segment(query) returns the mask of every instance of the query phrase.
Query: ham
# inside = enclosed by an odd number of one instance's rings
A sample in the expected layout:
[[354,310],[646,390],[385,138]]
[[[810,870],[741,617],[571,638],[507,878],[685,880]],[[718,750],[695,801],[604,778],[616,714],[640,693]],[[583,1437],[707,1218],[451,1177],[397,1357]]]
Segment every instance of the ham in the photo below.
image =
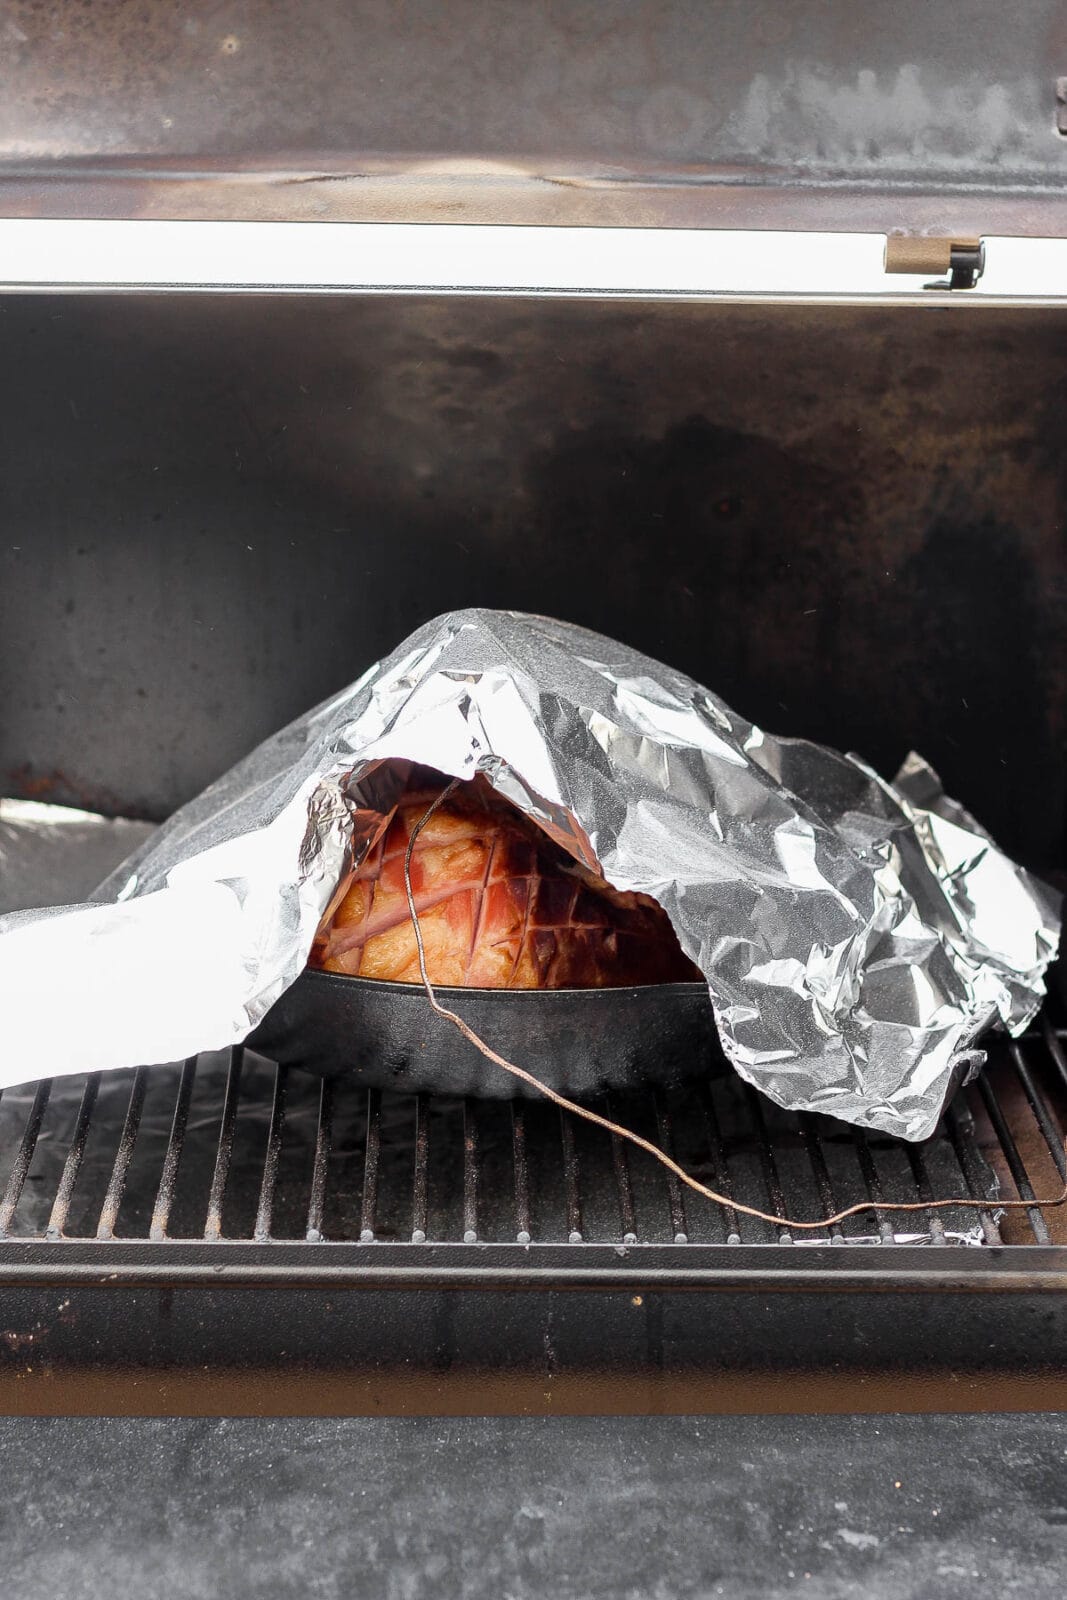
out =
[[[619,892],[578,863],[480,777],[457,788],[419,832],[411,860],[411,880],[431,982],[445,986],[515,989],[615,987],[701,979],[698,969],[684,956],[666,913],[649,896]],[[404,859],[411,832],[446,785],[443,779],[405,791],[383,835],[354,873],[335,911],[317,937],[309,964],[329,972],[404,983],[421,983],[415,935],[405,892]]]

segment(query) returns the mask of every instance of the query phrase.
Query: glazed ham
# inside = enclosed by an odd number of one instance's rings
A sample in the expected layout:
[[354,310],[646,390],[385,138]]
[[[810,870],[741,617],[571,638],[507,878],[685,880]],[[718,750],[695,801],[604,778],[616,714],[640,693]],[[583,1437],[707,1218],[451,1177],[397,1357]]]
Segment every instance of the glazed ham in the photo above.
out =
[[[647,896],[619,892],[581,866],[480,777],[457,788],[419,832],[411,862],[411,880],[431,982],[447,986],[523,989],[613,987],[691,980],[701,975],[682,953],[667,915]],[[329,972],[407,983],[421,982],[416,943],[405,892],[404,860],[410,833],[446,784],[439,779],[434,787],[410,788],[403,796],[384,834],[356,871],[331,921],[320,931],[309,964]]]

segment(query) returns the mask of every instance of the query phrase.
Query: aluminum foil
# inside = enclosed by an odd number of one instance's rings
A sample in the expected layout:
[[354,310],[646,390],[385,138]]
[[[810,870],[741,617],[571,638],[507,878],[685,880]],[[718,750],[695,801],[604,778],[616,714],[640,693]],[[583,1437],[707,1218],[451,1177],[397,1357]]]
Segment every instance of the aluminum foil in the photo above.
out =
[[154,824],[122,818],[110,819],[84,810],[34,801],[0,798],[0,913],[36,907],[68,904],[90,896],[102,878],[116,867],[156,831]]
[[560,622],[513,613],[467,610],[427,623],[359,681],[274,737],[173,818],[87,905],[0,917],[0,1082],[90,1070],[166,1061],[241,1041],[303,968],[316,928],[347,866],[382,830],[411,761],[463,778],[482,770],[500,791],[617,888],[652,894],[669,913],[683,947],[705,972],[725,1052],[741,1075],[786,1109],[811,1109],[912,1140],[928,1136],[954,1087],[982,1062],[974,1042],[996,1020],[1018,1033],[1037,1012],[1059,936],[1059,897],[1006,858],[915,755],[890,786],[856,757],[762,732],[694,681],[610,640]]

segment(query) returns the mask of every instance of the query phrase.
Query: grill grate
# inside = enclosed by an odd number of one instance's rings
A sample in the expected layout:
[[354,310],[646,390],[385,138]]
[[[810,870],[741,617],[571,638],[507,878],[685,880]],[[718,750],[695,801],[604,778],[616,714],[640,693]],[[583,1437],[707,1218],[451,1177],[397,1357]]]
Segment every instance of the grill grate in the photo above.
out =
[[[1067,1123],[1067,1029],[1046,1013],[1021,1041],[992,1040],[988,1072],[954,1101],[936,1135],[922,1146],[907,1146],[809,1115],[793,1116],[766,1102],[727,1070],[688,1088],[602,1103],[605,1113],[651,1138],[692,1172],[730,1198],[784,1215],[816,1216],[865,1200],[870,1209],[824,1233],[797,1236],[691,1193],[645,1155],[544,1103],[452,1101],[379,1092],[279,1068],[244,1050],[193,1058],[177,1066],[52,1081],[7,1092],[0,1102],[0,1239],[80,1240],[360,1242],[734,1245],[819,1243],[1042,1244],[1067,1241],[1063,1219],[1034,1198],[1054,1191],[1064,1179],[1063,1129]],[[965,1193],[990,1202],[988,1209],[896,1214],[883,1208],[893,1200],[924,1201]],[[997,1194],[1030,1202],[1026,1211],[997,1212]]]

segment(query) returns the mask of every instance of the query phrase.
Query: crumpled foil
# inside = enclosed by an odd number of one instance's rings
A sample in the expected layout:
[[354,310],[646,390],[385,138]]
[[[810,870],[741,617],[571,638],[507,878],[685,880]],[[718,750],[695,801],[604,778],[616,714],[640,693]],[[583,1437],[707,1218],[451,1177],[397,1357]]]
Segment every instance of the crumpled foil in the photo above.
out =
[[725,1052],[740,1074],[783,1107],[824,1113],[913,1140],[932,1133],[947,1097],[982,1062],[974,1041],[994,1020],[1019,1033],[1037,1012],[1059,936],[1059,897],[1006,857],[914,755],[891,786],[856,757],[762,732],[694,681],[615,642],[559,621],[472,609],[432,620],[347,689],[276,735],[180,812],[85,906],[0,917],[0,1082],[169,1060],[241,1041],[303,968],[317,927],[347,866],[378,836],[413,761],[465,778],[479,771],[569,850],[619,888],[652,894],[669,913],[683,947],[705,974]]

